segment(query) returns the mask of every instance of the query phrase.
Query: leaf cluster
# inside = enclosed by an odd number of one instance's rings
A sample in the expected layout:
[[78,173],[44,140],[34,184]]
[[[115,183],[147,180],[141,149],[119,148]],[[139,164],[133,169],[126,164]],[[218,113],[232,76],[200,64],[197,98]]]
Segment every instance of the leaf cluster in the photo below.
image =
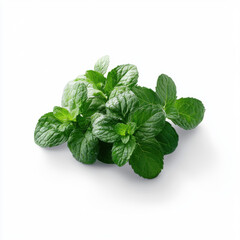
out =
[[69,149],[76,160],[86,164],[93,164],[97,159],[104,163],[111,164],[115,164],[121,167],[128,162],[132,167],[134,172],[145,178],[156,178],[163,168],[164,162],[163,163],[164,155],[172,153],[176,148],[178,144],[178,134],[167,119],[171,120],[175,124],[182,128],[187,130],[195,128],[202,120],[204,116],[205,108],[200,100],[193,98],[177,98],[177,93],[175,84],[171,78],[164,74],[159,76],[157,82],[155,91],[145,87],[138,86],[137,83],[139,74],[136,66],[129,64],[119,65],[107,73],[109,62],[109,56],[104,56],[97,61],[93,70],[86,71],[86,73],[67,83],[63,92],[61,106],[54,106],[53,111],[44,115],[39,119],[35,129],[34,136],[35,143],[42,147],[51,147],[59,145],[66,142]]

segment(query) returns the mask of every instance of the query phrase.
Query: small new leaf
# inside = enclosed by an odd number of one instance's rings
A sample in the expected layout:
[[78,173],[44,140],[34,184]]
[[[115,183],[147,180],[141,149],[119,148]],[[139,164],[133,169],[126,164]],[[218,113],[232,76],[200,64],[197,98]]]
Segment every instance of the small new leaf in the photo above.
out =
[[127,136],[121,136],[121,140],[123,144],[129,143],[128,142],[130,139],[130,135],[125,135]]
[[86,82],[87,81],[88,81],[93,84],[96,88],[101,90],[105,83],[106,79],[103,75],[103,74],[100,73],[92,70],[87,70],[89,71],[86,71],[85,75],[87,78]]
[[72,116],[67,109],[61,107],[55,106],[53,110],[53,114],[56,118],[62,122],[65,122],[70,121],[74,118]]
[[123,123],[118,123],[117,125],[116,123],[115,129],[116,133],[120,135],[121,136],[125,136],[128,128],[128,125],[127,125]]

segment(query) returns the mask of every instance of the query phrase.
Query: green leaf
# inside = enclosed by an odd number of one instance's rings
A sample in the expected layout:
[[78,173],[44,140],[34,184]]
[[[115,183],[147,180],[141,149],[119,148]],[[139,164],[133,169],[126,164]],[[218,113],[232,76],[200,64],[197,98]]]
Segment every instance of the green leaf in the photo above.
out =
[[130,135],[125,135],[127,136],[121,136],[121,140],[123,144],[129,143],[128,142],[130,139]]
[[99,161],[100,161],[107,164],[113,164],[114,162],[112,160],[112,150],[111,152],[113,144],[109,143],[104,143],[106,142],[99,141],[99,150],[98,157],[97,157]]
[[53,114],[56,118],[62,122],[70,121],[74,118],[72,116],[67,109],[61,107],[55,106],[53,110]]
[[80,107],[80,106],[86,102],[87,98],[87,88],[85,84],[77,82],[73,87],[72,90],[72,94],[70,102],[69,100],[69,105],[70,111]]
[[156,93],[158,94],[160,100],[160,104],[164,107],[168,105],[168,104],[172,104],[176,99],[176,88],[175,84],[171,78],[164,74],[162,74],[158,77],[156,89]]
[[115,132],[121,136],[125,136],[128,128],[128,125],[127,125],[123,123],[117,123],[115,127]]
[[157,94],[151,89],[144,87],[138,86],[134,86],[132,89],[133,93],[138,97],[140,105],[145,105],[145,104],[149,105],[150,104],[154,105],[158,105],[160,104],[160,100]]
[[84,103],[87,99],[87,88],[85,84],[83,82],[79,81],[74,81],[70,83],[65,87],[62,99],[62,106],[65,107],[69,107],[70,111],[71,111],[77,108]]
[[136,123],[132,122],[129,122],[127,123],[128,127],[128,131],[127,129],[128,134],[133,135],[134,134],[137,127]]
[[83,163],[87,164],[91,164],[95,162],[97,157],[98,151],[98,139],[93,135],[91,131],[88,131],[84,133],[79,129],[75,129],[71,134],[68,141],[68,147],[70,150],[75,159]]
[[179,117],[178,116],[178,113],[176,108],[175,107],[175,102],[171,103],[173,104],[167,104],[164,109],[164,110],[166,114],[166,118],[170,119],[175,118]]
[[97,60],[96,64],[94,66],[94,70],[104,75],[107,71],[109,64],[110,60],[108,55],[107,55],[105,56],[104,56]]
[[89,117],[93,115],[94,113],[99,111],[100,112],[105,110],[105,102],[103,98],[99,97],[94,97],[87,99],[87,101],[85,103],[80,106],[80,110],[81,114],[85,117]]
[[112,152],[112,156],[113,162],[117,164],[118,166],[122,166],[127,163],[132,154],[134,150],[136,145],[136,141],[134,137],[132,136],[130,140],[125,144],[121,141],[115,142],[113,145]]
[[198,126],[198,125],[203,119],[205,110],[204,106],[200,100],[193,98],[179,98],[175,103],[175,107],[177,111],[178,115],[179,116],[174,118],[170,118],[174,124],[175,124],[179,126],[184,129],[189,130],[194,128]]
[[115,87],[111,93],[109,97],[109,99],[111,99],[122,93],[129,91],[130,91],[130,88],[125,86],[121,86],[119,87]]
[[117,134],[115,130],[115,126],[118,122],[117,120],[109,116],[104,115],[100,115],[96,118],[94,118],[94,120],[92,124],[93,128],[93,134],[102,141],[110,143],[112,143],[119,140],[120,139],[120,135]]
[[63,92],[62,99],[62,106],[65,107],[70,107],[70,103],[75,91],[73,90],[77,87],[74,85],[81,83],[86,85],[87,89],[87,97],[89,98],[98,97],[106,100],[106,97],[104,93],[100,90],[95,87],[94,86],[93,84],[88,82],[86,78],[86,76],[79,76],[79,77],[72,81],[69,81],[65,87]]
[[157,141],[156,139],[149,139],[145,141],[138,143],[130,159],[129,158],[129,163],[133,169],[135,173],[145,178],[151,179],[157,177],[161,171],[163,167],[163,153],[160,145]]
[[42,147],[51,147],[59,145],[67,141],[70,132],[69,130],[72,126],[70,123],[69,128],[64,125],[66,124],[64,124],[55,117],[52,112],[50,112],[44,115],[39,119],[35,129],[34,135],[34,139],[36,144]]
[[165,125],[161,132],[156,136],[157,141],[159,142],[162,147],[164,155],[172,153],[176,148],[178,144],[178,135],[174,128],[173,128],[169,122],[165,122]]
[[130,64],[126,64],[124,65],[120,65],[110,71],[108,74],[105,87],[105,91],[109,94],[110,94],[112,90],[116,87],[121,86],[125,86],[132,87],[137,83],[138,77],[138,71],[136,66]]
[[122,93],[111,99],[106,103],[107,112],[108,114],[116,117],[125,121],[129,113],[136,109],[136,108],[138,105],[139,104],[138,99],[134,94],[133,92],[130,91]]
[[103,74],[100,73],[92,70],[87,70],[89,71],[86,71],[85,75],[87,78],[86,82],[87,81],[88,81],[94,85],[96,86],[96,88],[101,90],[103,87],[105,83],[106,79],[103,75]]
[[83,131],[86,131],[89,126],[91,122],[92,121],[88,118],[83,117],[80,115],[79,114],[76,118],[77,124],[78,124],[78,128]]
[[130,121],[136,123],[137,129],[134,135],[139,138],[141,139],[145,139],[154,137],[163,129],[165,122],[165,115],[162,109],[156,106],[150,105],[145,105],[143,106],[138,108],[134,113],[130,115]]

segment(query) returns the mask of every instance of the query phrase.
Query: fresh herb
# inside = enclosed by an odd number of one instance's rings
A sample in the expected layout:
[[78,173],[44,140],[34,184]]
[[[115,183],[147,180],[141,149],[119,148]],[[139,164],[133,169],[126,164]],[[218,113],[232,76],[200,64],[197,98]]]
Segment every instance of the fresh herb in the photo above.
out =
[[183,98],[177,99],[176,85],[171,78],[163,74],[158,77],[156,91],[150,89],[145,87],[137,86],[138,72],[136,66],[130,64],[120,65],[113,69],[106,75],[109,64],[109,56],[104,56],[98,60],[94,66],[94,70],[89,70],[84,74],[69,82],[64,89],[62,99],[62,106],[55,106],[52,112],[47,113],[40,118],[35,129],[34,136],[35,143],[42,147],[53,147],[67,142],[67,146],[76,160],[86,164],[91,164],[98,160],[104,163],[122,166],[129,162],[135,173],[145,178],[156,178],[163,168],[164,162],[164,155],[172,153],[176,148],[178,144],[178,135],[176,131],[166,119],[167,118],[180,127],[187,130],[195,128],[203,120],[205,109],[201,101],[194,98]]

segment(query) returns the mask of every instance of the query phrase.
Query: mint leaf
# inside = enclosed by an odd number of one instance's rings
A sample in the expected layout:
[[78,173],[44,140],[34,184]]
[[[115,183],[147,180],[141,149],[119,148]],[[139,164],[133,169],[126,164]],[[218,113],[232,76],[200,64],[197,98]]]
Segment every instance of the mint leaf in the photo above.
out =
[[91,83],[87,81],[86,76],[79,76],[79,77],[72,81],[69,81],[65,87],[63,92],[62,99],[62,106],[64,107],[68,107],[70,106],[69,101],[70,103],[72,99],[74,94],[74,88],[76,88],[76,86],[74,85],[81,83],[81,84],[85,84],[87,88],[87,97],[89,98],[98,97],[106,100],[106,96],[104,93]]
[[[54,116],[52,112],[50,112],[44,115],[39,119],[35,129],[34,135],[34,139],[36,144],[42,147],[51,147],[59,145],[67,141],[70,132],[68,128],[59,120]],[[69,124],[69,128],[73,127]]]
[[134,150],[136,145],[136,141],[134,137],[132,136],[129,141],[125,144],[121,141],[115,142],[113,145],[112,152],[112,156],[113,162],[117,164],[119,166],[123,166],[128,161],[132,154]]
[[71,99],[69,102],[69,105],[70,111],[78,108],[83,104],[86,102],[87,98],[87,88],[85,84],[83,83],[75,82],[77,83],[73,85]]
[[156,106],[150,105],[145,105],[143,106],[138,108],[135,112],[130,115],[130,121],[136,123],[137,129],[135,133],[135,136],[141,139],[144,139],[151,138],[155,136],[163,129],[165,122],[165,115],[163,111],[163,110]]
[[156,139],[149,139],[145,141],[138,143],[130,159],[129,158],[129,163],[133,169],[135,173],[142,177],[150,179],[157,177],[158,175],[161,171],[163,167],[163,154],[162,149],[160,145],[157,141]]
[[127,130],[128,134],[133,135],[135,132],[137,126],[136,123],[132,122],[128,122],[127,124],[128,128]]
[[158,94],[160,100],[160,104],[164,107],[168,105],[168,104],[172,104],[176,99],[176,88],[175,84],[171,78],[164,74],[162,74],[158,77],[156,89],[156,93]]
[[167,104],[164,109],[164,110],[166,114],[166,118],[170,119],[175,118],[179,117],[178,116],[178,112],[176,108],[175,107],[175,102],[174,102],[170,104]]
[[86,131],[89,126],[91,122],[91,119],[83,117],[84,116],[78,115],[76,118],[77,124],[79,129],[83,131]]
[[68,147],[70,150],[75,159],[83,163],[87,164],[91,164],[95,162],[98,152],[98,139],[93,135],[91,131],[88,131],[84,133],[79,129],[75,129],[71,134],[68,141]]
[[53,114],[56,118],[62,122],[70,121],[74,118],[72,116],[67,109],[61,107],[55,106],[53,110]]
[[117,120],[109,116],[103,115],[101,115],[94,119],[92,126],[93,126],[93,134],[102,141],[110,143],[112,143],[119,140],[120,139],[120,135],[117,134],[115,130],[115,125],[118,123]]
[[176,148],[178,144],[178,135],[175,130],[171,125],[169,122],[165,122],[165,125],[161,132],[156,136],[157,141],[159,142],[162,147],[164,155],[172,153]]
[[130,139],[130,135],[124,135],[126,136],[121,136],[121,140],[123,144],[127,144]]
[[108,55],[107,55],[105,56],[104,56],[97,60],[97,61],[94,66],[94,70],[104,75],[107,71],[109,64],[110,60]]
[[83,82],[79,81],[71,81],[73,82],[69,82],[65,88],[64,91],[62,98],[62,106],[65,107],[69,107],[70,111],[71,111],[77,108],[87,100],[87,88],[85,84]]
[[171,117],[172,122],[177,125],[186,130],[189,130],[195,128],[203,119],[205,110],[204,106],[200,100],[193,98],[179,98],[175,103],[175,107],[177,111],[178,115],[177,117]]
[[87,72],[86,70],[85,76],[87,77],[86,81],[88,81],[94,85],[96,86],[96,88],[101,90],[103,87],[105,83],[106,79],[103,75],[103,74],[100,73],[92,70],[88,70]]
[[125,136],[128,128],[128,125],[127,125],[123,123],[117,123],[115,126],[115,132],[121,136]]
[[150,104],[154,105],[158,105],[160,104],[160,100],[157,94],[151,89],[144,87],[138,86],[134,86],[132,89],[133,92],[138,98],[140,105]]
[[84,104],[83,103],[80,107],[80,110],[81,114],[85,117],[89,117],[93,115],[96,112],[101,112],[105,110],[105,101],[100,97],[93,97],[88,99],[87,100]]
[[99,161],[103,162],[104,163],[111,164],[115,163],[112,161],[112,150],[111,152],[113,144],[109,143],[104,143],[106,142],[99,141],[99,150],[98,157],[97,157]]
[[120,65],[113,69],[108,73],[105,88],[105,90],[109,95],[114,88],[115,87],[122,86],[126,86],[130,87],[134,86],[137,82],[138,78],[138,71],[136,67],[136,66],[130,64],[126,64],[124,65]]
[[107,113],[116,117],[125,121],[129,113],[133,111],[138,105],[138,99],[134,94],[133,92],[129,91],[122,93],[111,99],[106,103]]
[[130,88],[125,86],[121,86],[119,87],[115,87],[111,93],[109,97],[109,99],[111,99],[122,93],[129,91],[130,91]]

